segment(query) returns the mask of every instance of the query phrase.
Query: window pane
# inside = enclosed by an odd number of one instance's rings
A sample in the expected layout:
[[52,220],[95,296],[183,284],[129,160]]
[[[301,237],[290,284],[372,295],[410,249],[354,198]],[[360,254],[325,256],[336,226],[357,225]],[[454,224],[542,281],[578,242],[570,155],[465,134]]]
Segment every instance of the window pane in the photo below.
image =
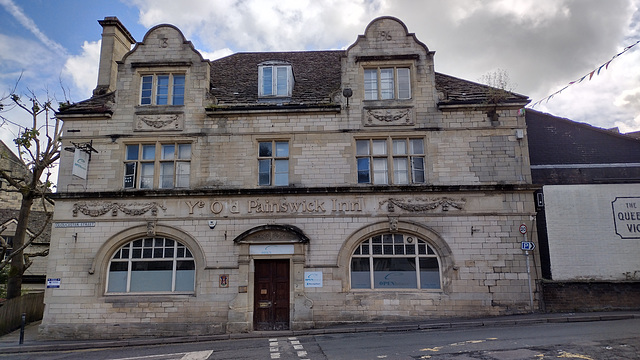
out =
[[351,288],[358,289],[371,289],[370,271],[370,267],[369,258],[352,258],[351,267]]
[[172,287],[173,261],[136,261],[132,263],[130,292],[151,291],[171,291]]
[[113,262],[110,264],[109,275],[109,279],[107,287],[107,292],[126,292],[126,288],[128,271],[128,262]]
[[374,284],[375,288],[417,288],[417,275],[415,267],[415,258],[394,258],[374,258]]
[[424,159],[420,157],[413,157],[411,160],[412,168],[412,172],[413,182],[416,183],[424,183],[425,181],[424,166]]
[[185,78],[185,75],[173,75],[173,92],[172,105],[184,105]]
[[268,157],[272,156],[272,143],[270,142],[260,142],[259,145],[259,157]]
[[175,145],[171,144],[172,145],[162,145],[161,148],[161,159],[166,160],[172,160],[174,159],[175,151]]
[[408,68],[397,68],[398,80],[398,99],[407,99],[411,98],[410,81],[410,73]]
[[124,187],[125,188],[134,188],[135,186],[136,174],[136,164],[135,162],[131,162],[129,163],[125,163]]
[[276,68],[277,74],[277,95],[281,96],[285,96],[288,95],[287,82],[287,68],[285,67],[278,67]]
[[154,160],[155,158],[155,145],[143,145],[142,148],[142,159],[145,160]]
[[173,188],[174,172],[174,162],[164,162],[160,164],[160,188]]
[[278,157],[288,157],[289,155],[288,142],[276,142],[276,152],[275,156]]
[[262,70],[262,89],[263,95],[272,95],[273,91],[272,88],[273,84],[272,75],[272,67],[263,67]]
[[406,140],[393,140],[393,154],[396,155],[402,155],[407,154],[407,149]]
[[373,184],[388,184],[387,158],[377,158],[373,160]]
[[440,281],[438,261],[436,257],[433,258],[420,258],[419,260],[420,266],[421,288],[426,289],[440,289]]
[[142,78],[141,93],[141,105],[150,105],[151,103],[152,96],[153,82],[153,76],[143,76]]
[[423,139],[410,139],[410,153],[413,154],[424,154],[424,150]]
[[387,151],[386,140],[373,140],[372,143],[373,143],[372,150],[373,155],[386,155]]
[[259,160],[259,185],[270,185],[271,183],[270,177],[271,167],[271,161],[270,159],[266,159],[264,160]]
[[156,105],[168,105],[169,83],[169,75],[158,75],[157,78],[156,102]]
[[358,183],[370,183],[370,175],[369,158],[360,158],[358,159],[357,160],[357,171]]
[[176,162],[176,187],[181,188],[189,187],[190,171],[190,162]]
[[369,140],[357,140],[356,143],[356,154],[359,155],[368,155],[370,154],[369,149]]
[[394,184],[408,184],[408,169],[407,158],[393,158],[394,168]]
[[190,159],[191,157],[191,145],[189,144],[179,144],[178,147],[178,159]]
[[279,186],[289,185],[288,184],[288,160],[275,160],[275,172],[274,185]]
[[139,146],[137,145],[127,145],[126,148],[126,160],[137,160],[138,158],[138,154]]
[[378,100],[377,87],[377,69],[364,69],[364,82],[365,96],[365,100]]
[[380,93],[381,99],[394,99],[394,81],[393,68],[387,69],[380,69]]
[[141,188],[152,188],[153,186],[154,168],[154,164],[152,163],[141,163],[140,189]]

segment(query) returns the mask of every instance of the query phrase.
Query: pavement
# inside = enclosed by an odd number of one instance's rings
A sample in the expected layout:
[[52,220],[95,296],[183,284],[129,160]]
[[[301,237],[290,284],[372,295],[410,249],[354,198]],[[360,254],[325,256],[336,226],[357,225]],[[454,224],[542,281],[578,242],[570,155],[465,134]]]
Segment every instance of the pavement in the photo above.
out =
[[20,329],[0,337],[0,354],[17,353],[67,351],[72,350],[167,344],[201,342],[221,340],[255,338],[264,338],[276,336],[296,336],[366,332],[391,332],[425,330],[439,330],[469,328],[523,325],[549,323],[609,321],[640,318],[640,311],[613,311],[611,312],[564,313],[539,313],[478,318],[454,318],[423,320],[416,322],[388,323],[376,323],[337,325],[324,328],[290,331],[257,331],[246,333],[160,338],[148,338],[113,340],[38,340],[38,328],[40,322],[28,324],[25,328],[23,338],[23,344],[19,344],[20,340]]

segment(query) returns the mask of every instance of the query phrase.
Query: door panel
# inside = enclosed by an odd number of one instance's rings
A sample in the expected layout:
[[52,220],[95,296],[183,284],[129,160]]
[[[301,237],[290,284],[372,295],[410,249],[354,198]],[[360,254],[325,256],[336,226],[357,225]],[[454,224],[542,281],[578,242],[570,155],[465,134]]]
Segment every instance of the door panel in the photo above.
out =
[[289,330],[289,317],[290,267],[288,259],[279,259],[277,260],[255,260],[254,289],[254,329],[262,331],[267,330]]

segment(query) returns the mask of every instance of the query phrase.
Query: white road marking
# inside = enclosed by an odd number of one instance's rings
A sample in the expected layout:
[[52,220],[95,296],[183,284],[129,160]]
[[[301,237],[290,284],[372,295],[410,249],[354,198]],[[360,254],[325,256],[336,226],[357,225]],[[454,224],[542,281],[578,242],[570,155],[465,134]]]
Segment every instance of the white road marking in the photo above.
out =
[[210,351],[205,351],[193,352],[185,354],[181,359],[182,360],[205,360],[209,358],[213,352],[213,350],[208,350]]

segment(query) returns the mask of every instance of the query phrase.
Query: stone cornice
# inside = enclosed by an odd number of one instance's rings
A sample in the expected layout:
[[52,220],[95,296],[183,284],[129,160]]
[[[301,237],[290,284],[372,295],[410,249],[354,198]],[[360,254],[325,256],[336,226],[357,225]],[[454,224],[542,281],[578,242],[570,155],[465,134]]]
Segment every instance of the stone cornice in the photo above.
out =
[[528,184],[498,184],[494,185],[463,185],[441,186],[358,186],[332,187],[307,187],[303,188],[292,187],[256,188],[249,189],[244,188],[190,189],[166,189],[144,190],[85,192],[60,192],[52,194],[53,199],[114,199],[143,197],[145,198],[164,197],[199,196],[228,196],[259,195],[263,196],[276,195],[316,195],[331,194],[354,195],[385,194],[423,194],[446,193],[500,192],[532,192],[542,187],[538,185]]

